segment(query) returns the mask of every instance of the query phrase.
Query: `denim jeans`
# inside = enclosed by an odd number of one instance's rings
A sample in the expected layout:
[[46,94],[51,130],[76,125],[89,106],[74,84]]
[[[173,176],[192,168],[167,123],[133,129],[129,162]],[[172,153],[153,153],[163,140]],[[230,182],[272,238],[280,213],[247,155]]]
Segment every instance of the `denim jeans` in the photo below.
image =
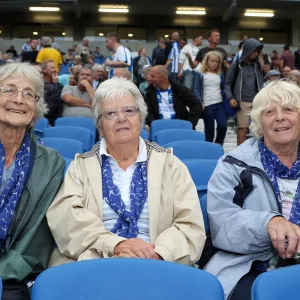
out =
[[193,91],[193,85],[194,75],[194,71],[186,70],[187,71],[183,71],[183,84],[188,88]]
[[215,143],[223,144],[226,135],[227,129],[227,115],[224,106],[223,102],[215,104],[213,104],[205,107],[204,114],[204,115],[205,137],[207,142],[214,142],[215,124],[215,119],[217,123],[217,136],[215,140]]

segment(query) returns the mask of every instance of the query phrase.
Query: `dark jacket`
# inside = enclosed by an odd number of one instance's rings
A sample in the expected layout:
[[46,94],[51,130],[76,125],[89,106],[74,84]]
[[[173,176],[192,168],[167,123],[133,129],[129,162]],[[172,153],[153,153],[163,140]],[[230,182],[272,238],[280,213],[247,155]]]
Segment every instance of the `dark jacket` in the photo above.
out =
[[[202,111],[202,106],[193,93],[186,87],[178,83],[171,83],[173,98],[173,104],[177,119],[180,119],[190,121],[193,125],[194,129],[195,128],[201,115]],[[157,99],[156,90],[153,86],[147,88],[147,92],[145,96],[145,101],[147,105],[148,109],[148,114],[146,120],[146,125],[151,125],[152,121],[160,119],[159,112],[159,108]],[[187,109],[188,106],[189,112]]]
[[[203,98],[203,74],[198,72],[194,72],[194,77],[193,90],[196,97],[202,104],[204,103]],[[227,98],[224,90],[225,84],[225,78],[223,74],[221,72],[220,76],[221,80],[220,88],[225,110],[228,116],[232,116],[237,112],[231,108],[229,104],[229,102]]]
[[[225,86],[225,90],[226,96],[229,100],[234,99],[239,102],[243,99],[241,99],[243,84],[242,86],[243,69],[243,65],[244,61],[254,50],[259,49],[259,53],[262,50],[263,46],[259,41],[253,38],[249,38],[249,39],[245,41],[243,51],[241,56],[239,60],[232,63],[230,66],[226,75]],[[258,92],[263,86],[263,75],[259,61],[258,62],[258,58],[254,63],[254,69],[255,71],[253,75],[256,77],[256,81]]]
[[[133,61],[133,73],[135,76],[139,75],[138,72],[138,63],[141,56],[138,56],[134,58]],[[148,55],[147,57],[149,61],[149,64],[152,65],[152,61],[150,57]]]
[[50,125],[54,126],[55,120],[60,117],[62,116],[63,109],[63,105],[61,97],[61,94],[63,87],[60,83],[49,83],[45,81],[44,89],[45,93],[45,101],[49,110],[47,114],[45,116],[48,120]]
[[6,245],[1,249],[0,260],[0,275],[3,281],[11,279],[19,281],[28,279],[28,276],[34,274],[41,272],[47,268],[54,243],[53,238],[49,229],[45,215],[57,192],[63,180],[65,161],[55,150],[44,147],[32,141],[30,148],[31,151],[30,156],[29,178],[24,188],[6,240]]

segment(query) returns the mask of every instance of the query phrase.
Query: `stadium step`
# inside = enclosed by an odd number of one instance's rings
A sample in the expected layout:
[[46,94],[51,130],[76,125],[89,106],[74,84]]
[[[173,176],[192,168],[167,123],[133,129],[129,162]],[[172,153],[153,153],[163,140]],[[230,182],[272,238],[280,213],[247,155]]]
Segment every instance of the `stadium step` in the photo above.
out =
[[[227,132],[224,143],[223,148],[224,148],[224,152],[227,153],[233,150],[237,147],[237,138],[236,133],[234,127],[234,122],[233,120],[229,120],[228,123],[228,127]],[[203,119],[200,119],[197,124],[196,129],[198,131],[204,132],[204,126]],[[216,125],[215,123],[215,127],[216,129]]]

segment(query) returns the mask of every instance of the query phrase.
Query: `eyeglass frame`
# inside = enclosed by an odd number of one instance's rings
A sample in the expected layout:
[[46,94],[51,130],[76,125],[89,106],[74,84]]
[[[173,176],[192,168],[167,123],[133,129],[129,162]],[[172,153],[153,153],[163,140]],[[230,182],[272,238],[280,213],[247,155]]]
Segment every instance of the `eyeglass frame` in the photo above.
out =
[[[12,85],[8,84],[7,85],[1,86],[0,87],[1,94],[4,96],[5,96],[9,97],[8,96],[2,93],[2,89],[5,87],[11,87],[9,86],[16,87],[16,92],[17,92],[16,94],[12,96],[12,98],[16,98],[21,91],[22,93],[22,97],[25,98],[24,95],[24,91],[26,91],[26,89],[22,90],[18,90],[16,85]],[[39,101],[40,97],[40,95],[35,95],[37,94],[33,93],[34,95],[33,101],[34,99],[37,103]]]
[[126,114],[122,111],[122,109],[127,108],[132,108],[134,107],[136,109],[136,113],[135,111],[134,115],[128,117],[132,117],[134,116],[141,111],[139,109],[137,106],[132,105],[132,106],[125,106],[121,108],[115,108],[117,113],[115,117],[111,119],[108,118],[103,115],[105,114],[100,114],[98,118],[98,122],[100,119],[100,118],[104,117],[105,121],[106,120],[112,121],[117,119],[118,117],[118,113],[122,112],[125,117],[127,118]]

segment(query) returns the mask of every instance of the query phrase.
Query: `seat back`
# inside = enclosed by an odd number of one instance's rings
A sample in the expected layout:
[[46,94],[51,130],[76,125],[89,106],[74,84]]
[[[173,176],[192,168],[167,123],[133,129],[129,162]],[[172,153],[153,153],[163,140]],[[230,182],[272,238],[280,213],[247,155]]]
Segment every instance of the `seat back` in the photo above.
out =
[[193,180],[196,186],[199,198],[199,199],[204,195],[207,193],[207,188],[208,182],[217,164],[218,160],[214,159],[182,159],[183,163],[187,166]]
[[41,140],[45,146],[52,148],[53,148],[59,152],[62,156],[66,158],[73,159],[77,153],[83,153],[84,151],[84,147],[82,142],[76,140],[65,138],[42,138]]
[[299,299],[299,283],[300,265],[295,265],[293,266],[285,267],[277,269],[273,271],[263,273],[256,278],[252,287],[252,300],[271,300],[294,299]]
[[186,129],[192,129],[192,123],[188,121],[175,119],[177,120],[156,120],[151,123],[151,140],[154,142],[156,142],[156,133],[161,130],[168,129],[173,129],[177,128]]
[[140,259],[116,258],[114,259],[105,259],[89,260],[66,264],[48,269],[39,275],[35,282],[32,292],[32,300],[96,300],[111,300],[115,299],[146,300],[180,300],[184,299],[205,300],[224,300],[224,293],[221,284],[212,274],[184,265],[162,261],[146,259]]
[[48,119],[44,118],[39,119],[35,124],[34,127],[34,134],[38,136],[39,137],[43,137],[44,130],[48,127],[49,123]]
[[192,140],[201,141],[205,141],[205,135],[201,132],[193,130],[176,128],[178,129],[167,129],[159,131],[156,134],[156,143],[162,146],[163,146],[171,142],[177,141]]
[[97,129],[96,127],[93,119],[84,117],[61,117],[63,118],[58,118],[55,122],[55,126],[73,126],[80,127],[88,129],[92,132],[92,142],[95,143],[97,131]]
[[222,147],[219,145],[214,143],[199,141],[187,140],[189,141],[178,141],[169,143],[164,145],[165,148],[169,148],[172,147],[175,155],[182,160],[183,159],[218,159],[224,155],[224,151]]
[[140,133],[140,135],[144,140],[148,140],[149,142],[149,134],[147,130],[143,129],[142,129]]
[[70,164],[70,163],[74,160],[67,157],[64,157],[65,161],[66,165],[65,163],[65,168],[64,172],[65,174],[67,170]]
[[91,148],[93,144],[92,143],[92,134],[90,130],[84,128],[71,126],[66,126],[58,127],[54,126],[56,127],[50,127],[45,129],[44,133],[44,137],[47,138],[54,138],[52,137],[59,138],[66,138],[76,140],[82,142],[84,147],[84,151],[89,151]]

